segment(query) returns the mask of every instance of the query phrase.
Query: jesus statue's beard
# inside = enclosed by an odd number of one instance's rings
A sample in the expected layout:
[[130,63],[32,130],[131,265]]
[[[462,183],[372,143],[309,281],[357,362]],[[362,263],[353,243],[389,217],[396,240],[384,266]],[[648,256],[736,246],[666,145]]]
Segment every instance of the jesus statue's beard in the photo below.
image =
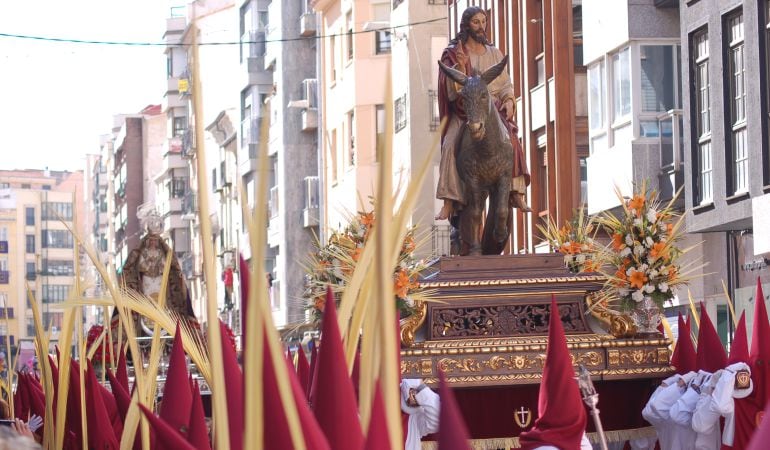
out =
[[487,45],[488,43],[485,32],[481,30],[475,33],[471,30],[469,30],[469,34],[468,32],[469,37],[480,44]]

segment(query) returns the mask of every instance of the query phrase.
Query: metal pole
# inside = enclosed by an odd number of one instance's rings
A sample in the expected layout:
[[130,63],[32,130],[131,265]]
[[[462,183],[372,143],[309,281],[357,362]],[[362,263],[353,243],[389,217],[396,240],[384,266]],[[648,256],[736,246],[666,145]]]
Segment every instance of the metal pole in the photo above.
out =
[[596,430],[599,437],[599,442],[601,450],[608,450],[606,438],[600,418],[598,406],[598,394],[596,391],[590,376],[590,373],[585,366],[581,364],[579,368],[578,384],[584,401],[591,411],[591,415],[593,419]]

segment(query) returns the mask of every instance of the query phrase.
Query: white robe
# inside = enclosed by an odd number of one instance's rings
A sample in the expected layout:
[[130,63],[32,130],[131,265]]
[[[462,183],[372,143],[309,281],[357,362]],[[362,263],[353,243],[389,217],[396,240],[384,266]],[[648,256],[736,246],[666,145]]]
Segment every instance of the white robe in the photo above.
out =
[[[580,450],[593,450],[593,447],[587,437],[584,433],[581,439],[580,446]],[[558,448],[550,445],[544,445],[546,446],[541,446],[534,449],[535,450],[562,450]]]
[[422,446],[421,441],[422,437],[438,431],[440,412],[440,399],[438,395],[429,388],[425,387],[419,392],[415,396],[419,406],[415,407],[407,406],[406,401],[410,387],[416,389],[422,382],[421,380],[407,379],[403,379],[401,386],[402,396],[401,407],[403,412],[409,414],[406,442],[405,443],[405,450],[421,450]]
[[[680,450],[680,447],[676,447],[680,441],[681,427],[675,424],[670,420],[671,416],[670,411],[682,395],[685,390],[678,385],[678,380],[683,379],[686,383],[696,375],[693,371],[684,376],[675,375],[666,380],[652,395],[642,412],[642,416],[654,427],[657,433],[661,449],[668,450]],[[695,434],[690,428],[690,434]]]
[[735,372],[739,370],[750,370],[746,363],[737,363],[730,366],[723,371],[711,394],[699,399],[693,418],[693,429],[715,429],[719,433],[719,419],[722,415],[725,419],[721,442],[728,446],[732,446],[734,441],[735,420],[734,415],[734,400],[736,396],[744,397],[750,394],[753,389],[753,385],[748,389],[742,391],[737,395],[734,389],[735,381]]

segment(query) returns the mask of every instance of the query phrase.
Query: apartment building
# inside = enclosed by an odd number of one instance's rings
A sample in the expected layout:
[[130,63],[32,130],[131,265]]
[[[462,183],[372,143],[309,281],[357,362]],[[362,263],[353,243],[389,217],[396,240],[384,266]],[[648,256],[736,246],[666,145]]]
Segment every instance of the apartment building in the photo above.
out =
[[[394,114],[393,159],[393,185],[402,187],[401,192],[406,191],[412,172],[419,169],[440,132],[439,125],[437,86],[438,68],[436,61],[440,59],[441,52],[448,42],[446,12],[446,1],[402,0],[392,2],[392,13],[389,21],[378,21],[382,17],[373,17],[374,21],[362,26],[376,30],[375,42],[389,40],[391,50],[393,103],[391,107]],[[431,163],[435,170],[430,171],[418,195],[418,199],[410,222],[417,227],[417,235],[431,236],[426,245],[416,248],[417,257],[431,258],[449,254],[449,225],[447,221],[435,221],[434,216],[441,206],[435,196],[440,152],[438,148]],[[376,129],[381,130],[384,125],[384,105],[378,105]]]
[[[265,41],[264,67],[272,79],[271,90],[265,100],[265,112],[270,115],[270,126],[268,130],[269,188],[267,241],[269,249],[267,268],[270,272],[270,297],[274,320],[280,328],[305,322],[304,278],[307,255],[314,250],[315,237],[319,235],[318,196],[318,173],[316,51],[320,42],[315,38],[317,31],[316,16],[306,1],[294,2],[272,1],[267,8],[267,22],[265,26]],[[296,39],[300,35],[307,39]]]
[[31,341],[35,334],[35,325],[32,314],[31,299],[27,293],[27,286],[38,304],[43,325],[54,341],[59,339],[62,325],[63,311],[60,304],[67,299],[75,281],[75,260],[79,257],[75,239],[68,229],[76,226],[79,236],[86,236],[83,198],[83,171],[76,172],[40,170],[0,170],[0,307],[9,320],[0,319],[0,350],[5,351],[6,341],[10,342],[13,352],[20,341]]
[[[714,274],[699,280],[706,297],[723,297],[723,280],[735,304],[736,313],[746,312],[748,324],[752,324],[756,281],[760,277],[768,293],[770,253],[770,219],[767,214],[770,209],[770,132],[768,128],[770,59],[770,0],[744,1],[703,0],[696,2],[677,2],[681,21],[683,108],[684,112],[683,137],[687,216],[688,231],[701,235],[703,252],[710,264],[705,270]],[[727,316],[722,307],[718,313]]]

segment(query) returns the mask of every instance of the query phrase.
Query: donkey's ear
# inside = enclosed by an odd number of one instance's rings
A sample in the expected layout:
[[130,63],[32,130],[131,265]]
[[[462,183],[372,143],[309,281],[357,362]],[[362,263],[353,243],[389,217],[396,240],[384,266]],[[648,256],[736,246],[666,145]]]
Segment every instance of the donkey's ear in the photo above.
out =
[[498,63],[488,69],[481,75],[481,79],[487,84],[491,83],[494,80],[499,76],[508,64],[508,57],[506,54]]
[[467,81],[468,77],[463,73],[455,69],[449,67],[444,64],[440,61],[438,61],[439,66],[442,71],[451,79],[461,85],[465,85]]

